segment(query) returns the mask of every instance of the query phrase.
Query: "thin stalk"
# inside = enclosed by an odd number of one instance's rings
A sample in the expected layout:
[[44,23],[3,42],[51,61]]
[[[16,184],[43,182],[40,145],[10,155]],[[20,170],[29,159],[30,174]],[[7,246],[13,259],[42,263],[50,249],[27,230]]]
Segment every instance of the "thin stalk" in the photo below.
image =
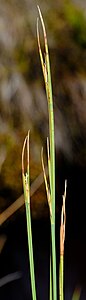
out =
[[[29,256],[30,270],[31,283],[32,297],[33,300],[36,300],[36,292],[35,277],[34,266],[33,251],[32,236],[31,221],[30,204],[30,180],[29,163],[29,131],[27,136],[24,142],[22,153],[22,173],[23,183],[24,193],[25,203],[26,213],[27,227],[28,243]],[[26,144],[27,142],[27,172],[25,176],[24,172],[24,153]]]
[[28,241],[29,256],[30,266],[30,273],[31,279],[32,295],[32,299],[35,300],[36,300],[36,290],[35,281],[34,266],[33,252],[32,237],[31,222],[30,211],[30,207],[28,202],[26,202],[26,213],[27,225]]
[[44,77],[46,92],[48,104],[49,120],[49,128],[50,146],[50,170],[51,176],[50,174],[51,186],[50,185],[51,192],[50,190],[51,196],[52,213],[51,226],[51,235],[52,253],[52,274],[53,296],[53,300],[56,300],[57,298],[57,293],[56,266],[56,254],[55,235],[55,149],[54,130],[54,122],[53,103],[52,90],[51,75],[49,58],[48,47],[46,32],[44,23],[43,18],[39,7],[38,5],[38,9],[41,22],[44,36],[45,50],[45,60],[43,60],[43,57],[40,44],[39,31],[38,24],[38,20],[37,23],[37,31],[38,43],[39,51],[41,62]]
[[[51,252],[52,250],[50,246],[50,295],[49,299],[52,300],[53,300],[53,293],[52,278],[52,264],[51,259],[52,261],[51,257],[52,259],[51,255]],[[51,193],[51,169],[50,160],[49,145],[49,140],[47,136],[47,149],[48,163],[49,178],[50,186],[50,195]]]
[[65,179],[65,191],[63,197],[63,202],[61,214],[61,218],[60,233],[60,259],[59,274],[59,298],[60,300],[64,300],[64,250],[65,234],[65,227],[66,219],[65,206],[66,194],[67,182]]
[[64,300],[64,294],[63,290],[64,280],[64,255],[60,255],[60,265],[59,269],[60,267],[59,276],[59,300]]
[[52,280],[52,269],[51,256],[51,251],[50,253],[50,290],[49,299],[52,300],[53,300],[53,293]]

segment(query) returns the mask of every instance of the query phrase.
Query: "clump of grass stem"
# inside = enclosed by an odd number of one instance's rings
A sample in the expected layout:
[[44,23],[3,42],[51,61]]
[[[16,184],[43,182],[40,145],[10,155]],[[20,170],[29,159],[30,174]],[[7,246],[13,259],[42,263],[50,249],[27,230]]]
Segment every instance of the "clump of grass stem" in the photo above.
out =
[[[49,183],[48,183],[45,165],[43,155],[43,149],[42,147],[41,156],[42,166],[43,172],[46,191],[49,208],[50,217],[51,231],[51,236],[50,259],[50,287],[49,300],[57,300],[57,287],[56,256],[56,252],[55,229],[55,144],[54,121],[53,101],[52,92],[52,86],[51,75],[49,55],[47,39],[44,21],[40,9],[38,5],[39,16],[41,23],[43,32],[45,51],[46,52],[42,53],[40,41],[39,28],[39,19],[37,19],[37,35],[39,52],[41,63],[44,78],[47,100],[48,104],[49,124],[49,139],[47,136],[47,151],[48,167]],[[26,212],[27,225],[28,241],[29,256],[30,268],[31,283],[32,295],[32,299],[35,300],[37,299],[36,294],[35,274],[34,269],[33,247],[32,240],[31,218],[30,209],[30,181],[29,158],[29,132],[25,139],[22,152],[22,173],[24,193]],[[63,197],[63,201],[61,214],[60,237],[60,252],[59,277],[59,300],[64,300],[64,253],[65,231],[66,216],[65,207],[66,194],[67,184],[67,180],[65,180],[65,189]],[[27,147],[27,168],[26,175],[24,169],[24,154],[26,145]],[[77,291],[75,290],[72,300],[78,300],[80,295],[80,290]]]

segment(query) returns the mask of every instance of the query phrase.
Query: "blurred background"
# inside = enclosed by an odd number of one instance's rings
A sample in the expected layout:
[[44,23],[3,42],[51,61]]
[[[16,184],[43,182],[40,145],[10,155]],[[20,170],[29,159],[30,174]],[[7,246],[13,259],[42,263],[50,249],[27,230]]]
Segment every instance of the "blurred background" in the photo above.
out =
[[[49,245],[50,233],[49,214],[44,184],[41,174],[42,170],[41,163],[41,148],[43,145],[45,156],[45,165],[46,163],[46,139],[48,135],[48,116],[46,96],[38,49],[36,31],[37,13],[37,3],[40,7],[45,21],[49,47],[51,66],[52,79],[55,122],[56,169],[56,235],[57,257],[57,271],[59,262],[59,235],[60,215],[62,200],[62,195],[64,191],[64,182],[67,178],[66,218],[65,265],[65,300],[71,300],[73,292],[75,288],[81,288],[81,299],[86,300],[86,261],[85,257],[86,245],[86,191],[85,187],[86,183],[86,0],[59,0],[55,1],[49,0],[38,1],[32,0],[4,0],[0,2],[0,220],[1,228],[0,241],[1,263],[0,272],[1,277],[0,284],[1,286],[0,299],[17,299],[26,300],[31,299],[30,280],[28,272],[28,254],[25,212],[23,194],[21,170],[21,157],[23,142],[29,128],[30,130],[30,172],[32,189],[31,206],[34,249],[37,286],[38,299],[48,299],[49,257]],[[40,30],[41,38],[41,44],[44,48],[42,33]],[[14,206],[6,211],[14,202]],[[35,185],[33,183],[36,178]]]

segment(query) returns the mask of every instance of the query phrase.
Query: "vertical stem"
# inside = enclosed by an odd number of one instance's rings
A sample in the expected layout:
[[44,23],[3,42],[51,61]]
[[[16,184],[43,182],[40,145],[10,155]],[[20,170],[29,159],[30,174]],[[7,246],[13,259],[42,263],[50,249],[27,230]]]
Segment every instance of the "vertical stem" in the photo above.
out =
[[29,255],[30,271],[31,280],[32,294],[32,299],[35,300],[36,300],[36,292],[35,281],[34,266],[33,252],[32,237],[31,223],[30,210],[30,206],[28,202],[25,203],[26,208],[26,212],[27,226],[28,242]]
[[53,224],[51,224],[51,235],[52,249],[52,278],[53,292],[53,299],[56,300],[57,298],[57,290],[56,275],[56,256],[55,241],[55,225]]
[[[31,221],[30,204],[30,179],[29,162],[29,131],[28,134],[24,142],[22,153],[22,175],[23,181],[24,195],[25,201],[26,215],[27,227],[28,243],[29,256],[30,270],[31,285],[32,295],[32,299],[35,300],[36,300],[36,290],[35,279],[34,264],[33,251],[32,236]],[[26,142],[27,142],[27,172],[25,176],[24,172],[24,154]]]
[[[53,300],[53,287],[52,287],[52,262],[51,262],[51,251],[50,251],[50,295],[49,295],[49,298],[50,300]],[[51,250],[51,249],[50,249]]]
[[64,275],[64,270],[63,266],[64,262],[64,256],[62,255],[60,255],[60,265],[59,278],[59,296],[60,300],[64,300],[63,286],[64,280],[63,281]]
[[46,44],[46,61],[48,77],[48,82],[49,84],[46,90],[48,99],[48,103],[49,119],[49,127],[50,145],[50,155],[51,177],[51,198],[52,212],[51,229],[51,234],[52,252],[52,271],[53,289],[53,299],[56,300],[57,298],[57,288],[56,271],[56,251],[55,234],[55,147],[54,130],[54,116],[53,105],[52,88],[51,77],[50,66],[48,50],[47,43]]
[[52,254],[52,277],[53,295],[53,300],[56,300],[57,298],[57,293],[56,266],[56,254],[55,235],[55,149],[54,130],[54,117],[53,106],[52,87],[51,76],[50,65],[48,49],[48,46],[46,32],[44,23],[43,18],[39,7],[38,5],[38,9],[41,22],[44,36],[45,50],[45,60],[43,60],[43,57],[41,49],[40,42],[38,26],[38,21],[37,24],[37,33],[38,41],[39,51],[41,62],[44,77],[46,92],[48,104],[49,122],[49,128],[50,146],[50,178],[51,184],[50,188],[51,198],[52,216],[51,221],[51,236]]
[[64,250],[65,234],[65,229],[66,217],[65,208],[66,192],[67,184],[67,180],[65,180],[65,189],[63,197],[63,202],[61,214],[61,218],[60,233],[60,259],[59,274],[59,296],[60,300],[64,300]]

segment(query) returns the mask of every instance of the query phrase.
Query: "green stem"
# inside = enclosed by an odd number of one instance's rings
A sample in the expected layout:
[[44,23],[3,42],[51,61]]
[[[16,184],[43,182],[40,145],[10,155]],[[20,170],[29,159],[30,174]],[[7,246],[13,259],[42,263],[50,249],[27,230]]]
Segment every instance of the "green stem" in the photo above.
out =
[[56,270],[56,254],[55,235],[55,149],[54,130],[54,117],[53,106],[52,87],[51,76],[50,63],[49,59],[48,46],[46,32],[44,23],[43,18],[39,7],[38,5],[38,9],[41,22],[44,36],[45,50],[45,60],[44,62],[43,57],[41,49],[39,34],[38,25],[38,21],[37,24],[37,33],[38,41],[39,51],[41,62],[44,77],[46,92],[48,105],[49,121],[49,128],[50,146],[50,161],[49,170],[50,184],[51,202],[52,209],[51,228],[51,235],[52,253],[52,277],[53,295],[53,300],[57,300],[57,289]]
[[[57,298],[57,292],[56,267],[56,253],[55,236],[55,148],[54,131],[54,116],[53,107],[52,90],[51,77],[50,70],[49,55],[46,55],[46,61],[48,73],[48,83],[49,87],[47,89],[48,102],[49,120],[49,127],[50,145],[50,163],[51,169],[50,167],[51,173],[51,177],[50,175],[51,181],[51,198],[52,212],[51,229],[51,234],[52,252],[52,266],[53,270],[52,271],[53,289],[53,299],[56,300]],[[47,53],[48,53],[48,48],[47,51],[46,49]]]
[[53,300],[53,294],[52,281],[52,269],[51,256],[51,251],[50,253],[50,295],[49,299],[52,300]]
[[54,224],[51,224],[51,236],[52,250],[52,278],[53,292],[53,299],[56,300],[57,298],[57,290],[56,275],[56,256],[55,241],[55,228]]
[[33,251],[32,240],[32,236],[31,223],[30,208],[30,206],[28,202],[25,202],[26,210],[27,227],[28,241],[29,256],[30,268],[31,283],[32,291],[32,299],[35,300],[36,300],[36,290],[35,281],[34,266]]

